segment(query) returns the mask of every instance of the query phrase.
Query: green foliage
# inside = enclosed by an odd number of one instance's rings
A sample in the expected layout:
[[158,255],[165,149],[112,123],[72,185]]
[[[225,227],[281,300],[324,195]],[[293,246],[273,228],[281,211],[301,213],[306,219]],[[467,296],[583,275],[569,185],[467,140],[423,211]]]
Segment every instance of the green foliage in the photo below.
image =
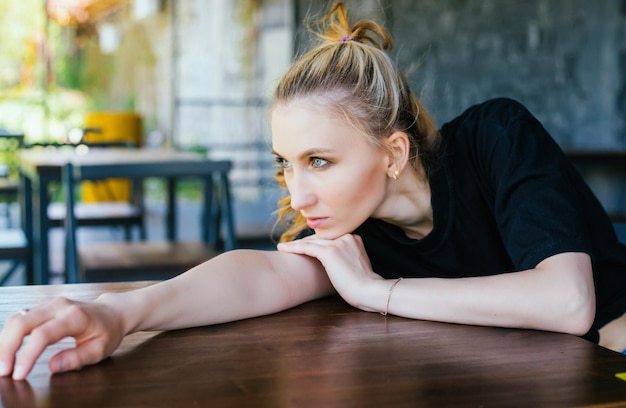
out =
[[92,104],[81,88],[83,84],[78,60],[74,60],[68,51],[76,45],[70,29],[63,28],[53,22],[46,23],[45,3],[40,0],[0,1],[0,83],[0,127],[25,134],[27,141],[58,141],[63,139],[71,128],[82,126],[84,115]]
[[40,89],[34,89],[15,92],[3,92],[0,101],[0,127],[6,128],[12,131],[17,131],[25,134],[28,142],[43,141],[58,141],[63,139],[71,128],[82,126],[84,116],[90,105],[84,94],[80,92],[61,88],[55,88],[46,92]]
[[17,1],[4,1],[0,2],[0,50],[0,90],[12,87],[18,86],[22,77],[30,74],[35,75],[36,73],[28,70],[36,70],[34,64],[37,57],[37,53],[41,51],[45,22],[44,2],[40,0],[21,0]]

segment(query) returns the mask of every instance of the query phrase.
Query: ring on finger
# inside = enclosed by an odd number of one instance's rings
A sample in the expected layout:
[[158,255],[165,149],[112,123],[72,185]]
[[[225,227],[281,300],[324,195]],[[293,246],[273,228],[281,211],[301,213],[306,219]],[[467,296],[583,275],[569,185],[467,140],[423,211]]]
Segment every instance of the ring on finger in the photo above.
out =
[[25,315],[31,310],[27,308],[23,308],[19,310],[18,313],[23,316],[24,315]]

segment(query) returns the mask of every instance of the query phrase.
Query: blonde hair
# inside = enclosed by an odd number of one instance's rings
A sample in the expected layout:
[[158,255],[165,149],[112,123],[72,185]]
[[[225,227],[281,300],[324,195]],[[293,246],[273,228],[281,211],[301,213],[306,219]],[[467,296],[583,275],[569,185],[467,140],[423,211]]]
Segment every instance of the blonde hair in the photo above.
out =
[[[416,96],[411,92],[405,77],[397,68],[384,50],[392,49],[391,37],[382,26],[372,20],[362,20],[350,25],[343,3],[336,3],[329,12],[318,22],[319,30],[316,34],[319,42],[314,48],[298,58],[291,66],[281,80],[275,91],[273,101],[274,106],[287,104],[296,99],[312,100],[343,118],[376,146],[384,148],[384,139],[397,131],[404,131],[410,139],[410,163],[417,169],[421,163],[428,175],[434,164],[439,137],[435,123]],[[286,228],[280,239],[281,242],[292,240],[308,227],[303,216],[291,207],[291,197],[287,195],[278,201],[278,219]],[[283,172],[280,168],[275,177],[282,188],[286,188]]]

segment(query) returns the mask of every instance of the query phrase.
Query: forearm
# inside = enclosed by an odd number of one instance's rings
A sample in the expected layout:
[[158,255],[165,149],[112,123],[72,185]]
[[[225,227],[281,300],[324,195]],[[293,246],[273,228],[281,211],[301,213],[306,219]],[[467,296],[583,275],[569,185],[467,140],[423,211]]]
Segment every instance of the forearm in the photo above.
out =
[[143,330],[168,330],[228,322],[277,312],[329,293],[332,288],[319,273],[309,273],[311,260],[288,254],[281,254],[276,252],[239,250],[225,253],[190,270],[174,278],[136,291],[117,294],[106,294],[97,299],[116,309],[122,317],[125,334]]
[[419,319],[490,326],[530,328],[571,333],[580,335],[585,333],[592,321],[595,313],[595,299],[591,275],[577,265],[548,271],[543,268],[483,277],[452,279],[431,278],[417,279],[403,279],[394,289],[389,297],[392,280],[374,282],[370,289],[372,303],[362,308],[383,311],[389,298],[389,314]]

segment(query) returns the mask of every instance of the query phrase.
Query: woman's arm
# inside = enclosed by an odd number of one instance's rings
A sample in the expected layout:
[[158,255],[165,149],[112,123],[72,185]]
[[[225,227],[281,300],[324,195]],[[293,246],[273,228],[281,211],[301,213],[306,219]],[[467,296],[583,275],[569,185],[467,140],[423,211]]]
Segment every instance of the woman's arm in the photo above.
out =
[[358,236],[347,235],[333,241],[314,239],[306,239],[278,245],[281,251],[304,254],[318,258],[324,266],[337,292],[349,303],[363,310],[383,312],[388,309],[389,313],[409,318],[489,326],[528,328],[584,335],[589,329],[595,317],[595,294],[591,263],[588,255],[581,253],[563,253],[546,258],[533,269],[490,276],[452,279],[436,278],[404,279],[392,288],[394,280],[385,280],[371,270],[361,240]]
[[[169,330],[214,324],[237,320],[274,313],[332,293],[332,287],[328,278],[318,261],[307,257],[271,251],[238,250],[225,253],[174,278],[133,292],[104,294],[98,300],[117,310],[122,317],[125,334],[143,330]],[[128,308],[135,309],[133,313],[126,313]]]
[[[491,326],[529,328],[582,335],[586,333],[592,325],[595,314],[595,295],[589,255],[579,253],[564,253],[547,258],[533,269],[490,276],[454,279],[429,278],[421,279],[404,279],[394,288],[389,305],[389,312],[401,316],[458,323]],[[380,298],[387,299],[389,292],[389,284],[371,288]]]
[[[52,372],[74,370],[100,361],[114,352],[125,335],[141,330],[166,330],[225,322],[277,312],[332,293],[332,286],[318,261],[307,257],[270,251],[237,250],[228,252],[210,260],[173,279],[134,291],[102,295],[95,302],[79,302],[61,298],[34,307],[26,314],[16,314],[8,319],[0,335],[0,375],[5,376],[12,374],[14,379],[24,379],[46,347],[68,336],[76,338],[76,348],[65,350],[52,357],[49,364]],[[28,339],[17,356],[17,351],[28,334]]]

